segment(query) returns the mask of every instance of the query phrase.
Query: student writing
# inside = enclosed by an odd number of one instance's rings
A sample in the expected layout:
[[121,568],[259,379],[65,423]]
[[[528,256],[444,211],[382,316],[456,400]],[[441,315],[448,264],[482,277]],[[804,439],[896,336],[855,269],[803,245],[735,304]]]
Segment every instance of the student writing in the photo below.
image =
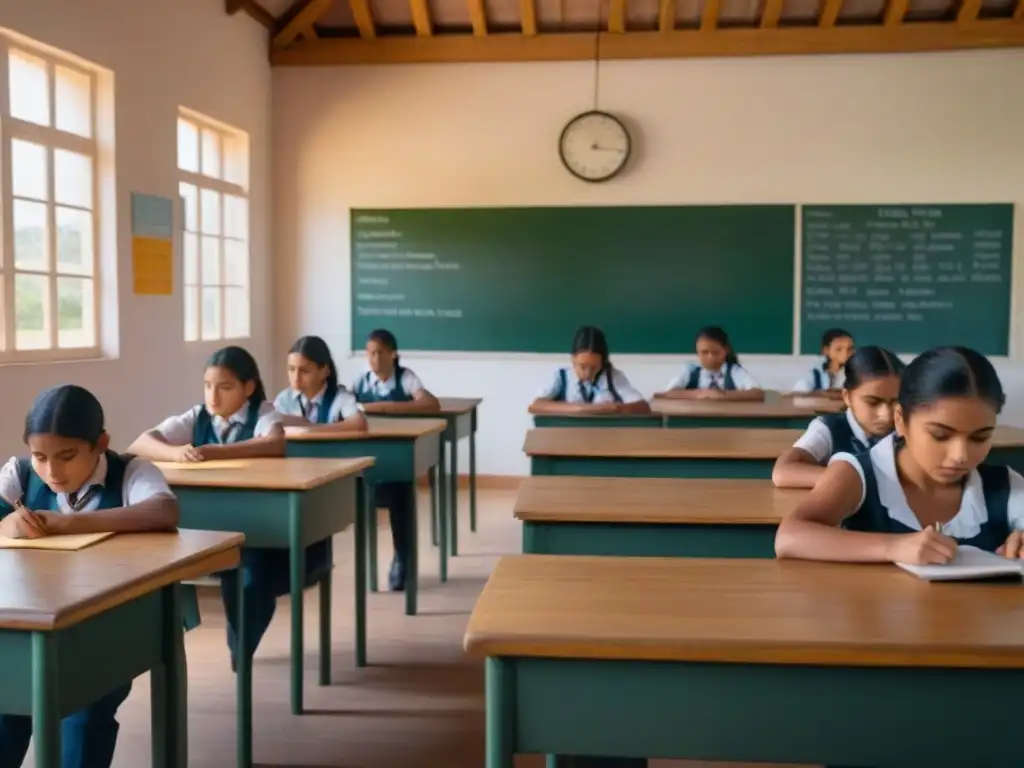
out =
[[859,453],[868,450],[894,429],[894,410],[905,365],[896,355],[880,347],[868,346],[857,350],[845,365],[845,385],[841,394],[848,409],[843,413],[823,415],[813,420],[806,431],[791,448],[782,454],[776,462],[772,477],[777,487],[812,488],[825,472],[828,460],[836,453]]
[[700,329],[696,341],[696,350],[699,363],[690,365],[669,383],[667,391],[656,396],[680,399],[712,399],[764,401],[764,393],[755,379],[742,367],[725,331],[716,325]]
[[367,422],[354,395],[338,384],[337,370],[328,346],[319,336],[303,336],[290,348],[287,360],[287,367],[290,387],[280,392],[274,400],[274,407],[280,413],[294,420],[286,422],[299,425],[312,424],[324,429],[343,430],[366,430]]
[[811,370],[808,375],[798,381],[793,388],[793,392],[802,394],[813,393],[821,395],[839,397],[844,386],[845,373],[844,367],[855,351],[855,343],[851,334],[845,330],[834,328],[826,331],[822,336],[821,349],[824,359],[822,363]]
[[[106,532],[171,531],[178,526],[179,506],[160,471],[146,460],[110,451],[102,406],[92,394],[79,386],[65,385],[46,390],[36,398],[26,419],[23,437],[30,453],[28,458],[13,458],[0,469],[0,535],[12,538],[37,538],[49,535]],[[115,713],[131,691],[131,683],[115,688],[87,706],[62,718],[61,731],[63,768],[106,768],[111,765],[119,728]],[[0,716],[0,767],[13,768],[23,763],[32,734],[32,717],[5,715]]]
[[[401,366],[397,340],[391,332],[384,329],[378,329],[370,332],[366,345],[366,354],[369,370],[354,381],[351,388],[359,402],[367,413],[427,413],[439,411],[440,405],[436,397],[426,390],[418,377],[410,370]],[[406,570],[410,552],[413,517],[415,513],[415,488],[412,482],[393,482],[376,485],[376,501],[389,509],[394,555],[389,572],[389,588],[394,591],[405,590]]]
[[579,328],[572,341],[572,367],[560,367],[539,393],[530,408],[530,412],[536,414],[597,413],[648,413],[650,406],[622,372],[610,363],[608,345],[605,334],[593,325]]
[[914,360],[903,373],[895,415],[896,432],[867,452],[855,456],[844,452],[833,457],[826,473],[801,505],[781,522],[775,542],[778,557],[851,562],[898,562],[914,564],[939,564],[951,561],[960,543],[1017,558],[1021,556],[1021,530],[1024,526],[1024,478],[1009,468],[982,464],[989,452],[998,415],[1004,403],[1003,387],[990,361],[975,351],[960,347],[930,349]]

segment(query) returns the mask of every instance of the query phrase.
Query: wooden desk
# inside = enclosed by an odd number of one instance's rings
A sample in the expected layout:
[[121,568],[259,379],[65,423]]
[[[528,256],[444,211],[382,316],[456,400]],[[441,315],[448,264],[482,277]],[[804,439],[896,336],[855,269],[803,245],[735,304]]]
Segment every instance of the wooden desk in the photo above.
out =
[[524,555],[501,558],[482,592],[468,624],[464,648],[473,655],[486,657],[487,747],[485,768],[511,768],[516,752],[807,764],[955,768],[971,765],[1011,768],[1020,764],[1019,691],[1024,681],[1024,588],[1019,584],[928,584],[892,566],[844,565],[753,559],[551,557]]
[[523,524],[523,552],[536,554],[689,557],[774,557],[774,538],[779,521],[805,497],[806,490],[776,489],[770,480],[744,480],[578,477],[554,477],[536,476],[526,478],[520,486],[513,513]]
[[809,422],[822,413],[835,413],[843,409],[842,401],[821,400],[812,404],[799,404],[787,399],[779,399],[769,402],[730,402],[710,400],[689,400],[655,399],[651,403],[652,410],[663,416],[667,427],[728,428],[745,428],[806,429]]
[[664,418],[662,414],[653,412],[644,414],[586,414],[532,415],[534,427],[625,427],[662,428],[664,424]]
[[531,470],[533,475],[562,475],[690,478],[743,478],[770,479],[775,459],[784,451],[791,447],[801,434],[799,430],[764,429],[740,429],[662,430],[627,428],[608,428],[595,435],[593,430],[582,428],[537,428],[527,431],[524,451],[531,459]]
[[[245,534],[247,547],[286,549],[290,552],[291,670],[291,705],[293,714],[303,713],[303,681],[302,668],[304,640],[302,591],[306,585],[305,547],[331,537],[354,524],[355,598],[355,651],[357,667],[366,665],[366,620],[365,616],[366,524],[369,517],[362,475],[374,465],[371,457],[346,460],[328,459],[293,460],[281,458],[228,460],[193,463],[157,463],[181,503],[181,526],[219,530],[238,530]],[[326,570],[311,575],[319,588],[319,685],[331,684],[331,604],[332,554]]]
[[[189,764],[186,720],[187,678],[178,582],[237,566],[243,538],[240,534],[182,530],[172,534],[120,534],[82,550],[70,552],[14,549],[0,549],[0,659],[4,665],[0,680],[0,713],[32,717],[35,767],[61,768],[61,719],[144,673],[151,670],[152,765],[162,768],[185,768]],[[251,720],[240,674],[238,712],[239,766],[249,754],[242,748]]]
[[[386,418],[370,417],[367,432],[304,432],[287,429],[287,456],[333,458],[372,457],[374,463],[365,473],[370,509],[376,510],[372,488],[379,483],[396,482],[415,483],[416,478],[435,471],[439,479],[445,477],[445,454],[441,446],[442,435],[449,422],[436,418]],[[413,518],[410,533],[411,542],[405,593],[405,612],[409,615],[417,614],[418,580],[418,541],[415,491],[413,497]],[[377,592],[378,584],[376,516],[374,512],[367,527],[368,549],[369,589]],[[439,515],[440,581],[447,582],[447,515]],[[444,484],[435,478],[435,483],[441,487],[443,495]],[[441,508],[447,508],[442,497]]]

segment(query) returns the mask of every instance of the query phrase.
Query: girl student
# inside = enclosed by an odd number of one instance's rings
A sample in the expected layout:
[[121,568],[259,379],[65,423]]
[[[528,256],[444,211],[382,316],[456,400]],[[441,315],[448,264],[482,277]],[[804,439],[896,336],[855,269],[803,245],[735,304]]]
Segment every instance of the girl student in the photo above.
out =
[[[0,468],[0,535],[11,538],[37,538],[49,535],[107,532],[174,531],[180,518],[178,504],[159,469],[143,459],[111,452],[101,404],[89,391],[77,386],[65,385],[46,390],[36,398],[26,418],[23,438],[30,452],[27,458],[13,458]],[[62,720],[63,768],[107,768],[111,765],[119,729],[115,714],[132,689],[130,683],[120,686]],[[32,735],[31,716],[1,715],[0,720],[0,765],[13,768],[23,763]]]
[[764,401],[764,393],[755,379],[741,366],[725,331],[716,325],[700,329],[696,339],[696,351],[699,363],[690,365],[669,383],[667,392],[661,393],[656,397],[683,399],[720,399],[754,401]]
[[802,504],[781,522],[775,542],[778,557],[850,562],[895,562],[915,564],[941,564],[952,560],[960,543],[1019,559],[1024,521],[1024,478],[1008,467],[982,465],[990,450],[998,415],[1004,403],[1004,392],[995,369],[983,355],[961,346],[927,350],[908,366],[902,378],[895,413],[895,432],[866,453],[834,455],[827,471]]
[[[136,439],[129,450],[151,459],[162,461],[197,462],[216,459],[279,457],[284,456],[285,442],[281,416],[267,400],[257,364],[249,352],[238,346],[228,346],[214,353],[207,362],[204,373],[205,402],[177,416],[171,416]],[[246,655],[252,657],[275,612],[277,598],[290,592],[290,570],[288,550],[243,547],[240,568],[220,573],[221,593],[227,621],[227,637],[233,669],[237,669],[236,649],[237,579],[243,579]],[[306,553],[307,578],[330,564],[326,562],[330,550],[326,540],[308,546]]]
[[541,389],[529,410],[535,414],[584,413],[648,413],[651,407],[630,383],[625,374],[611,364],[607,340],[602,330],[592,326],[583,326],[577,330],[573,340],[571,352],[571,367],[559,367],[550,381]]
[[298,425],[313,424],[323,428],[337,430],[366,430],[367,422],[355,397],[343,387],[339,387],[336,367],[329,349],[322,338],[315,336],[304,336],[296,341],[288,352],[287,363],[289,388],[281,391],[274,400],[275,409]]
[[[351,388],[366,413],[428,413],[440,411],[440,404],[436,397],[427,390],[414,372],[400,365],[397,340],[389,330],[376,329],[369,334],[366,345],[368,370],[354,381]],[[415,507],[415,488],[412,482],[379,483],[375,488],[377,504],[388,507],[394,550],[394,554],[389,573],[389,588],[393,591],[405,590],[406,570],[409,559]]]
[[827,461],[836,453],[860,453],[868,450],[894,429],[894,409],[899,392],[900,378],[906,367],[894,353],[880,347],[868,346],[856,351],[846,363],[842,397],[847,407],[845,412],[820,416],[812,421],[805,432],[794,445],[777,459],[772,476],[776,487],[811,488],[825,474]]
[[824,358],[821,364],[815,367],[803,378],[798,381],[793,388],[793,393],[806,394],[811,393],[833,397],[840,397],[844,381],[844,367],[855,351],[855,343],[851,334],[843,329],[834,328],[824,331],[821,342],[821,351]]

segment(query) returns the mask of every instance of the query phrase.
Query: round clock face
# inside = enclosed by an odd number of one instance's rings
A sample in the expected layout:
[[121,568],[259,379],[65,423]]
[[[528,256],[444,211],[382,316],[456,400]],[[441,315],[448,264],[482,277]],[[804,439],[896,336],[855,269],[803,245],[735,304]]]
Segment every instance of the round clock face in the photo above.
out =
[[576,116],[564,127],[559,140],[559,151],[563,164],[572,174],[585,181],[597,182],[609,180],[621,171],[629,158],[631,147],[630,136],[623,123],[613,115],[599,111],[589,111]]

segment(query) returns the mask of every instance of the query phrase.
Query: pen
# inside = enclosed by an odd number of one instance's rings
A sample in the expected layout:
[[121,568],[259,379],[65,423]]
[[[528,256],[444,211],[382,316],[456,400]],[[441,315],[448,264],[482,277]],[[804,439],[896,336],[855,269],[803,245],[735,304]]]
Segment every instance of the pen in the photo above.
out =
[[937,533],[942,534],[943,532],[943,526],[941,522],[937,522],[934,524],[934,528]]

